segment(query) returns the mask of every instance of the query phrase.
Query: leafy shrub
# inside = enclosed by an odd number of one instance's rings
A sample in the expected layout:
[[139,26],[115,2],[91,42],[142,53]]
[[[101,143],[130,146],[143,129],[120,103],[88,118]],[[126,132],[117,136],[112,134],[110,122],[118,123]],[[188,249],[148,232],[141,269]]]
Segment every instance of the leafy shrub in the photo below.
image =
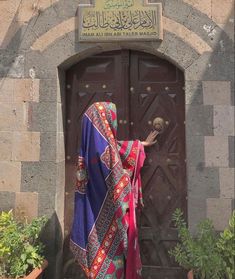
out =
[[221,234],[220,232],[220,237],[217,243],[217,246],[219,250],[222,255],[224,262],[226,271],[226,275],[228,279],[232,279],[235,278],[235,211],[234,211],[230,220],[229,221],[229,225]]
[[230,227],[220,234],[220,236],[216,233],[211,220],[207,219],[200,222],[197,227],[197,232],[195,236],[192,236],[183,217],[183,212],[177,208],[173,215],[173,220],[177,229],[180,242],[176,245],[174,249],[170,250],[169,254],[174,257],[178,264],[187,270],[193,270],[195,277],[199,279],[225,279],[225,275],[229,279],[234,278],[234,253],[235,255],[234,246],[235,241],[234,233],[235,213],[230,221]]
[[46,217],[35,218],[32,222],[28,223],[26,218],[24,221],[18,221],[14,216],[12,210],[8,212],[2,212],[0,215],[0,276],[10,277],[17,278],[24,276],[31,272],[35,268],[40,267],[42,264],[44,259],[43,254],[43,244],[39,240],[39,235],[42,229],[47,221]]

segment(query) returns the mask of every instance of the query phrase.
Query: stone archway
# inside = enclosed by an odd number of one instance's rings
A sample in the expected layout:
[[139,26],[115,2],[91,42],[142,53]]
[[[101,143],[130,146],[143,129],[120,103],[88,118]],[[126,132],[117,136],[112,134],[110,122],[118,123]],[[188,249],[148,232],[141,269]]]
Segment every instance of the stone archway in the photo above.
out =
[[[61,246],[61,239],[57,240],[56,232],[60,226],[63,232],[64,192],[65,175],[64,170],[65,155],[64,150],[64,86],[64,71],[69,67],[84,58],[105,51],[121,49],[132,49],[150,53],[162,57],[176,65],[185,72],[186,120],[186,143],[187,149],[189,206],[189,225],[193,229],[197,221],[205,217],[207,213],[207,198],[218,198],[219,185],[218,171],[219,163],[215,166],[205,158],[205,150],[209,150],[210,142],[214,140],[213,125],[213,100],[204,99],[203,94],[213,87],[209,81],[216,80],[219,87],[229,90],[229,81],[233,80],[232,63],[230,55],[220,47],[219,41],[222,40],[227,49],[232,48],[232,43],[224,31],[217,26],[213,21],[204,14],[182,1],[166,1],[164,8],[164,39],[162,43],[130,43],[82,44],[77,41],[76,17],[77,1],[66,1],[60,0],[38,16],[32,18],[26,30],[22,27],[8,45],[9,50],[3,50],[4,63],[9,63],[11,70],[7,69],[7,76],[15,78],[36,79],[40,85],[40,91],[39,102],[29,103],[29,113],[31,121],[28,130],[40,133],[40,160],[36,162],[21,162],[22,191],[38,191],[39,197],[39,214],[56,215],[57,221],[53,220],[48,234],[52,236],[48,244],[54,247],[49,249],[48,254],[53,263],[56,257],[58,270],[60,266]],[[48,272],[48,278],[53,278],[54,274],[53,267]],[[36,186],[33,176],[37,177],[40,187]],[[198,212],[197,207],[203,209]],[[55,278],[60,278],[58,273]],[[15,63],[9,62],[15,59]],[[206,185],[203,189],[202,185]]]

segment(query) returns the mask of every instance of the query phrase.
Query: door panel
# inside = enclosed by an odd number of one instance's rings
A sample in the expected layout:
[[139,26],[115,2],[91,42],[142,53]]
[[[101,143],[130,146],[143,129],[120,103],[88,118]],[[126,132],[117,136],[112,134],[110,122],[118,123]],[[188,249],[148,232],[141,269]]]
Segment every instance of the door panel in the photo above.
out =
[[174,246],[177,240],[177,234],[175,229],[172,225],[171,218],[176,207],[181,207],[186,213],[185,152],[184,114],[184,92],[183,88],[184,84],[183,74],[173,65],[166,61],[148,54],[144,54],[137,52],[132,52],[130,64],[130,81],[134,89],[131,95],[131,120],[132,124],[130,137],[144,139],[148,134],[152,128],[152,122],[157,117],[163,118],[167,124],[164,133],[158,136],[158,143],[152,147],[146,148],[147,158],[142,173],[143,194],[145,206],[139,219],[139,234],[144,278],[160,279],[167,278],[183,278],[182,272],[172,260],[169,256],[167,251]]
[[117,106],[119,126],[118,139],[144,139],[152,129],[152,121],[157,117],[162,117],[167,123],[164,133],[158,136],[158,143],[146,150],[147,157],[142,172],[142,178],[145,207],[139,219],[139,228],[141,255],[143,264],[143,278],[162,279],[166,278],[171,279],[185,278],[183,274],[166,252],[177,243],[177,233],[171,222],[171,216],[176,207],[180,207],[186,212],[185,150],[184,116],[184,78],[183,73],[170,63],[153,55],[132,51],[125,50],[106,53],[88,58],[69,69],[66,75],[66,189],[65,212],[65,228],[67,235],[64,247],[64,265],[66,272],[65,278],[83,278],[79,273],[77,267],[73,265],[68,247],[69,234],[73,213],[73,203],[75,179],[75,160],[78,152],[81,129],[81,117],[90,104],[96,101],[113,101]]

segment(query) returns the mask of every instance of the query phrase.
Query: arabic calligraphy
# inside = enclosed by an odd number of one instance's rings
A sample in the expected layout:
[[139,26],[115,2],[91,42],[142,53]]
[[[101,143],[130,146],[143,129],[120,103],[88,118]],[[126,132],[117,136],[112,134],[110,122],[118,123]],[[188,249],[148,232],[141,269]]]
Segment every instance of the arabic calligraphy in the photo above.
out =
[[131,41],[151,41],[162,40],[163,36],[162,19],[162,4],[158,3],[150,5],[146,5],[147,2],[142,0],[94,0],[95,5],[91,7],[79,7],[78,14],[79,26],[78,30],[79,34],[79,41],[84,42],[105,42],[122,41],[126,40]]
[[133,0],[115,0],[117,1],[111,0],[105,0],[104,10],[105,9],[124,9],[132,7],[134,5]]
[[140,30],[147,29],[153,29],[156,24],[157,18],[156,11],[154,10],[142,11],[144,10],[136,10],[134,11],[89,11],[84,14],[82,24],[83,28],[90,31],[99,29],[106,30],[110,29],[116,31],[135,30],[142,29]]

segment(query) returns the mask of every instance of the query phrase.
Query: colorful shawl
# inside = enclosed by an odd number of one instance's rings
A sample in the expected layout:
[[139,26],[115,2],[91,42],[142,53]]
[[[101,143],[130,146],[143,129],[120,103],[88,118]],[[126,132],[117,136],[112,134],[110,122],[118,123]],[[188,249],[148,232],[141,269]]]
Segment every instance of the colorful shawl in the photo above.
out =
[[140,171],[145,157],[143,147],[139,140],[129,141],[117,142],[116,137],[117,124],[116,109],[114,103],[104,102],[98,102],[89,107],[83,117],[82,124],[82,129],[81,150],[78,158],[77,171],[77,182],[75,194],[75,202],[74,219],[71,234],[70,248],[74,255],[76,260],[81,266],[86,274],[87,278],[101,279],[106,278],[119,278],[135,279],[140,278],[141,264],[138,244],[136,220],[135,215],[135,209],[141,202],[142,196],[140,178]]

